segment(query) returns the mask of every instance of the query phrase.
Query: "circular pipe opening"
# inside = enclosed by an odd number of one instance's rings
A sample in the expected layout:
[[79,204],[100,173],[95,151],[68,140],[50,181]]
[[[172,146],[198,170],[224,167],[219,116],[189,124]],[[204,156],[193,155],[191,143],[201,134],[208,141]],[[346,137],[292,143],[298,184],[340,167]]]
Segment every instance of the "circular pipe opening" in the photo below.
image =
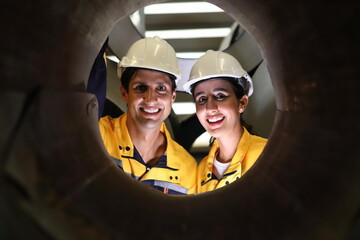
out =
[[[351,28],[357,20],[353,11],[360,8],[354,3],[331,3],[324,7],[318,3],[296,4],[277,1],[208,1],[219,5],[243,25],[259,44],[269,69],[276,95],[277,111],[274,129],[267,146],[257,164],[242,180],[222,189],[199,196],[174,197],[155,192],[121,175],[111,163],[100,143],[100,137],[97,131],[97,114],[93,96],[83,93],[88,73],[95,55],[116,21],[139,7],[138,3],[114,0],[106,4],[100,1],[63,4],[51,3],[36,3],[38,8],[26,8],[26,2],[9,3],[9,9],[19,9],[22,13],[12,27],[4,26],[4,31],[9,32],[9,39],[17,45],[23,44],[21,50],[1,40],[6,61],[1,61],[4,82],[1,98],[11,105],[11,114],[6,114],[9,108],[2,107],[3,137],[1,148],[1,170],[2,211],[10,218],[1,229],[4,236],[17,236],[21,239],[32,234],[39,236],[69,236],[73,238],[193,238],[232,238],[240,236],[257,239],[272,238],[342,238],[346,236],[359,208],[359,197],[357,193],[359,178],[358,150],[354,143],[343,143],[343,139],[357,139],[358,126],[352,111],[342,108],[344,103],[353,108],[357,98],[354,86],[358,86],[358,67],[355,55],[357,43]],[[335,101],[329,106],[329,96],[336,96],[338,92],[338,80],[346,76],[347,82],[342,86],[348,90],[344,101]],[[347,124],[339,124],[333,113],[334,109],[343,109],[343,119]],[[343,38],[335,40],[330,33],[335,29],[344,33]],[[146,229],[138,226],[139,219],[147,225]],[[21,41],[23,34],[29,36],[26,42]],[[139,4],[145,5],[156,1],[146,1]],[[333,12],[338,12],[337,19],[333,18]],[[17,233],[18,225],[25,226]],[[343,164],[337,164],[340,157]],[[213,219],[227,219],[220,222]]]

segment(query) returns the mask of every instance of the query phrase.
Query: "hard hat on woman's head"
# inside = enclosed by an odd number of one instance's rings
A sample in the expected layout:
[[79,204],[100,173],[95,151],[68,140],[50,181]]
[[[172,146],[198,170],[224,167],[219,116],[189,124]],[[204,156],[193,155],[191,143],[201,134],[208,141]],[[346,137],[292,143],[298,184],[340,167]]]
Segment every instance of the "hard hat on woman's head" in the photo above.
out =
[[164,72],[173,75],[178,81],[181,77],[181,72],[178,66],[178,60],[174,49],[164,40],[157,37],[151,38],[144,38],[139,40],[132,45],[129,49],[126,54],[118,64],[117,74],[120,79],[125,68],[130,67],[142,68]]
[[[234,57],[227,53],[219,51],[208,50],[206,53],[197,60],[191,70],[189,80],[185,83],[183,87],[185,91],[191,94],[191,89],[192,85],[200,81],[208,79],[226,77],[234,78],[237,82],[237,83],[243,87],[247,95],[250,96],[253,92],[253,84],[251,78]],[[245,84],[243,82],[240,78],[245,78],[248,84]],[[244,85],[249,85],[245,87]]]

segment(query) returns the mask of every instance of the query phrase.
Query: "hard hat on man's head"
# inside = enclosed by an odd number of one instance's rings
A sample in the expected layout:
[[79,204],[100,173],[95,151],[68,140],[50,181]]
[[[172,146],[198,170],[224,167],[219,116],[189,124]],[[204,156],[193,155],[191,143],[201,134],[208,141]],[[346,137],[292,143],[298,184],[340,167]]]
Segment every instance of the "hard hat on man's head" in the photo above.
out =
[[[229,77],[235,79],[239,85],[243,87],[247,95],[250,96],[253,92],[253,84],[251,78],[234,57],[227,53],[219,51],[208,50],[206,53],[197,60],[191,70],[189,80],[185,83],[183,87],[185,91],[191,94],[191,89],[192,85],[200,81],[213,78]],[[241,80],[242,77],[246,79],[248,87],[244,86],[244,84]]]
[[143,68],[153,70],[161,71],[173,75],[178,81],[181,77],[181,72],[178,66],[178,60],[176,56],[175,50],[164,40],[157,37],[151,38],[144,38],[139,40],[132,45],[129,49],[126,54],[118,64],[117,74],[120,79],[125,68],[130,67]]

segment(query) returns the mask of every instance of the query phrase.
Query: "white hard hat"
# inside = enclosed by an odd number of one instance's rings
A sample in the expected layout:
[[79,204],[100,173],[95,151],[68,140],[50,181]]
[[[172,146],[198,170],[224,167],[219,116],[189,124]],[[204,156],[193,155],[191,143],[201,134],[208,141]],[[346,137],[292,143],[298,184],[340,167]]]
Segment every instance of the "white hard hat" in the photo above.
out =
[[156,36],[152,38],[144,38],[139,40],[132,45],[127,52],[127,53],[118,64],[117,74],[119,79],[126,67],[133,67],[142,68],[161,71],[175,76],[176,80],[181,79],[181,74],[180,70],[178,66],[178,60],[174,49],[164,40]]
[[[247,93],[249,97],[253,92],[253,84],[251,78],[234,57],[227,53],[219,51],[208,50],[206,53],[197,60],[191,70],[189,80],[184,84],[183,89],[187,92],[191,94],[191,86],[197,82],[208,79],[213,78],[230,77],[235,79],[239,85],[241,85]],[[244,85],[240,79],[241,77],[245,78],[249,84],[248,90],[247,88],[246,90]]]

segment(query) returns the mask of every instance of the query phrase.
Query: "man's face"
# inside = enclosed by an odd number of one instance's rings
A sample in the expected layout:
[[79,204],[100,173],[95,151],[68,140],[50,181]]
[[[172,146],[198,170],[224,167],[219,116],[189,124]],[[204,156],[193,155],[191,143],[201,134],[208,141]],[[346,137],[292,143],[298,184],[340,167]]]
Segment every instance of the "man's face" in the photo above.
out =
[[155,71],[143,69],[139,69],[131,80],[130,80],[128,93],[122,86],[121,89],[122,96],[128,107],[128,120],[131,120],[136,125],[142,128],[153,128],[160,127],[161,123],[168,117],[171,111],[171,104],[175,99],[176,95],[175,91],[172,91],[172,84],[169,76],[163,73]]

